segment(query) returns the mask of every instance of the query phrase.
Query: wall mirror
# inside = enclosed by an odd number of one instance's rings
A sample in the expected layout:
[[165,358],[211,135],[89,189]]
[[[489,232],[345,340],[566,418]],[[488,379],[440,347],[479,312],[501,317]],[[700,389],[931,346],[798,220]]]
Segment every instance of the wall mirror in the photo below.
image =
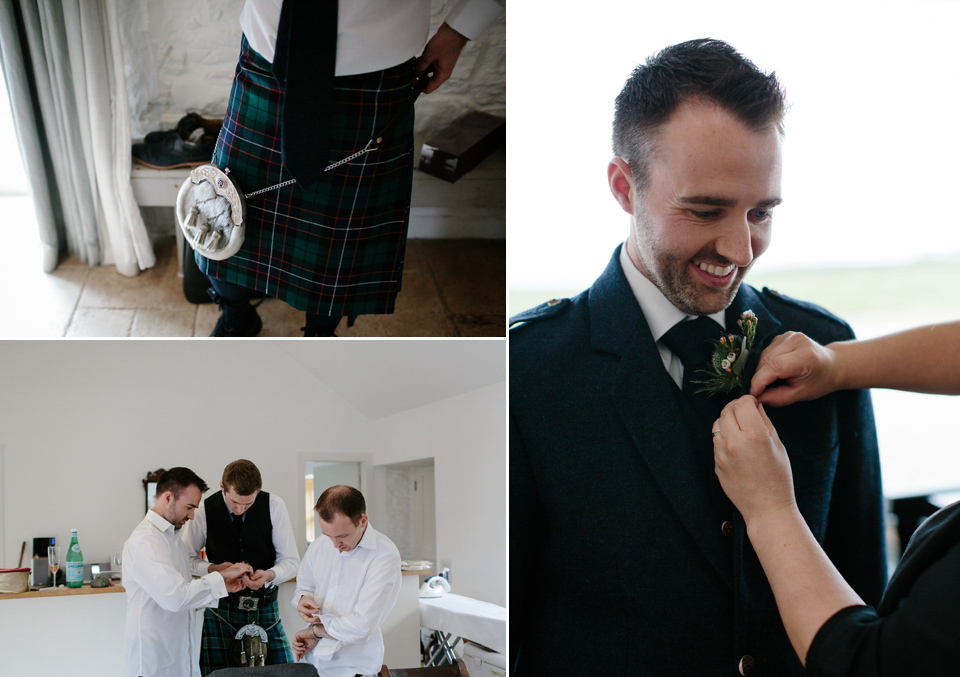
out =
[[145,513],[150,510],[153,506],[155,499],[157,483],[160,477],[165,471],[165,470],[161,468],[153,472],[148,473],[142,482],[145,492]]

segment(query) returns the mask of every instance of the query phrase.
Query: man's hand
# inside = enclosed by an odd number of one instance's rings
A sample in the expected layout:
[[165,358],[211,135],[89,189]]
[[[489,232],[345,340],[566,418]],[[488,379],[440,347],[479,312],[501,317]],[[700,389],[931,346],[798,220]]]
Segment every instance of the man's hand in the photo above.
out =
[[416,71],[418,75],[422,73],[432,64],[435,70],[435,74],[422,92],[428,94],[436,89],[450,77],[462,50],[469,40],[444,22],[439,28],[436,34],[429,40],[417,61]]
[[820,345],[801,333],[787,332],[774,339],[761,355],[757,369],[751,381],[751,395],[757,397],[761,403],[776,406],[783,406],[799,401],[815,399],[837,389],[838,374],[835,353],[831,347]]
[[243,581],[244,585],[251,590],[260,590],[265,584],[274,580],[277,574],[272,570],[257,570],[250,575],[244,576]]
[[316,623],[317,619],[315,615],[320,612],[320,607],[312,597],[308,595],[303,595],[298,602],[297,610],[302,619],[308,623]]
[[217,572],[222,571],[229,568],[229,567],[233,566],[233,562],[225,562],[217,564],[210,564],[208,568],[208,573]]
[[221,568],[219,572],[224,579],[228,592],[237,592],[245,588],[244,578],[253,572],[252,568],[249,564],[243,563],[234,563],[225,568]]
[[292,643],[292,647],[297,660],[302,659],[306,652],[312,649],[319,641],[312,633],[310,627],[296,633]]

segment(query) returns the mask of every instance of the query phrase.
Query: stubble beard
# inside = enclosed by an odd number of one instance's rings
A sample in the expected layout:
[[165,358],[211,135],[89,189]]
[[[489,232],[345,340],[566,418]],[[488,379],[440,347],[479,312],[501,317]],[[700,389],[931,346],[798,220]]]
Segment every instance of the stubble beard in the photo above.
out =
[[[685,259],[670,253],[656,237],[641,237],[643,212],[639,209],[634,218],[634,244],[643,267],[642,272],[675,307],[690,315],[711,315],[726,309],[732,302],[746,273],[751,266],[738,267],[733,283],[725,289],[711,289],[693,278],[689,269],[690,259]],[[714,252],[701,252],[703,260],[717,261],[720,257]]]

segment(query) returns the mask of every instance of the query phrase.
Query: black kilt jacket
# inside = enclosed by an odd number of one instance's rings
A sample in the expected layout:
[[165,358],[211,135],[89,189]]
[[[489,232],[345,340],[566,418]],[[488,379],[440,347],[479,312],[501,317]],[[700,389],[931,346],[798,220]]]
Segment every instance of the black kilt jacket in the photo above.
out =
[[[513,318],[510,334],[510,647],[513,676],[622,675],[801,675],[804,671],[785,634],[770,587],[746,535],[743,520],[723,494],[714,471],[710,422],[699,419],[665,369],[646,322],[619,265],[619,247],[606,269],[590,289],[571,299],[550,302]],[[841,391],[818,400],[767,411],[790,455],[799,509],[839,571],[868,604],[877,604],[885,587],[884,520],[877,444],[871,401],[866,391]],[[817,306],[742,285],[725,318],[730,328],[747,308],[758,316],[757,342],[744,375],[748,385],[763,347],[784,330],[800,331],[821,343],[853,338],[849,325]]]

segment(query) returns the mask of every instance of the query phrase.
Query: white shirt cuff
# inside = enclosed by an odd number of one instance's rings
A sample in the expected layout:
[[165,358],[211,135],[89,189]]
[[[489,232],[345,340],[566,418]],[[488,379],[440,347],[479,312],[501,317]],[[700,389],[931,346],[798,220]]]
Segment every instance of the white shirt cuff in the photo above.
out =
[[220,599],[228,595],[224,578],[219,572],[212,572],[200,578],[208,583],[217,600]]
[[470,40],[476,40],[497,18],[504,9],[503,5],[493,0],[462,0],[445,16],[445,22],[456,31]]

